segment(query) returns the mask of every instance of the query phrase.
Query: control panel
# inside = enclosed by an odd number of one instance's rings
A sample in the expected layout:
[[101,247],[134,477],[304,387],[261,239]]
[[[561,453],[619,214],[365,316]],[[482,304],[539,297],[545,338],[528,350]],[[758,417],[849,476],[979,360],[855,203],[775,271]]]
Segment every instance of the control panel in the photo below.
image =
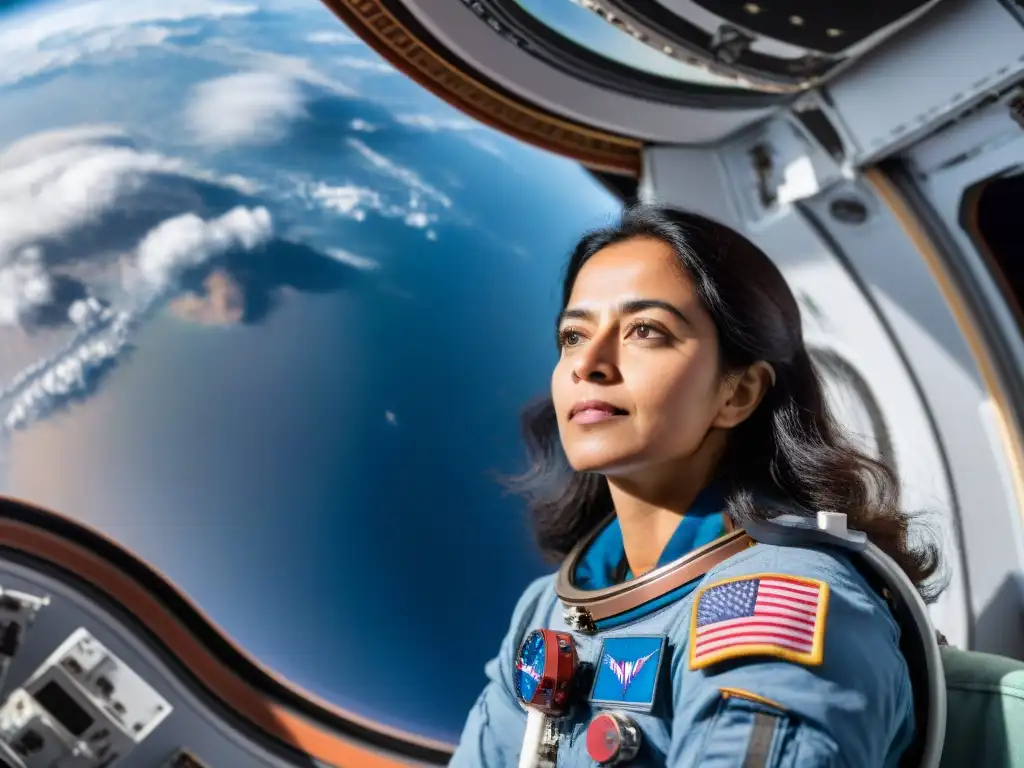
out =
[[49,603],[49,597],[40,597],[13,590],[6,590],[0,587],[0,690],[3,689],[10,664],[20,648],[25,634],[34,622],[36,614]]
[[120,659],[108,650],[85,629],[81,627],[71,635],[0,708],[0,737],[28,768],[43,768],[57,763],[68,768],[107,768],[131,753],[172,711],[170,704]]
[[280,745],[209,696],[198,682],[171,665],[170,658],[132,620],[82,586],[0,558],[0,768],[327,768],[321,763]]

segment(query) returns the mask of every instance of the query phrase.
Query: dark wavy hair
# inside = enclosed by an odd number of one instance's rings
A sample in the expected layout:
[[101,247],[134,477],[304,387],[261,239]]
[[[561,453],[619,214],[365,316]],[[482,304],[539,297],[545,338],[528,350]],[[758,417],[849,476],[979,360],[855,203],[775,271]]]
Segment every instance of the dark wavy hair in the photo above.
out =
[[[777,380],[752,415],[732,431],[716,479],[725,489],[728,513],[740,527],[748,521],[768,519],[786,510],[812,515],[817,509],[846,512],[849,526],[862,532],[899,564],[927,600],[935,599],[942,587],[929,583],[939,566],[938,548],[931,544],[911,545],[908,534],[913,516],[900,507],[899,485],[892,468],[858,450],[844,434],[828,408],[820,380],[804,343],[799,309],[794,296],[778,268],[758,247],[728,227],[696,214],[662,206],[634,205],[626,208],[616,225],[586,233],[577,244],[568,263],[562,293],[562,309],[566,307],[581,267],[603,247],[636,238],[652,238],[669,244],[692,281],[701,302],[715,324],[723,373],[741,370],[760,360],[773,366]],[[601,474],[572,471],[562,450],[553,403],[549,397],[525,410],[523,424],[531,468],[511,484],[529,500],[535,536],[543,553],[558,560],[614,510],[606,479]],[[764,499],[782,499],[795,509],[771,508]]]

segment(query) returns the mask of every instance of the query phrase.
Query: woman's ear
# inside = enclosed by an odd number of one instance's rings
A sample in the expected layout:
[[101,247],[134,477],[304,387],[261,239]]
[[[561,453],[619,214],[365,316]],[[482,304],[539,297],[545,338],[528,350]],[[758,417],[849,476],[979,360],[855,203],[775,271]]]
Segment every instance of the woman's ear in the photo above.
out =
[[726,399],[711,425],[720,428],[732,428],[746,420],[755,410],[767,392],[775,384],[775,372],[771,365],[763,361],[758,361],[750,366],[738,376],[731,377],[726,383]]

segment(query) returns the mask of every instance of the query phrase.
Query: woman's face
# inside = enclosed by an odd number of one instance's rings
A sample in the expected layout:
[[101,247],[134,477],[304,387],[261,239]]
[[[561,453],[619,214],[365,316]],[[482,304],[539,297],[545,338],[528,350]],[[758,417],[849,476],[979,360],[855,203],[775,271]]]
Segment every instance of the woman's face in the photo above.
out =
[[634,239],[603,248],[581,268],[559,326],[561,356],[552,376],[552,393],[562,444],[571,465],[578,471],[599,472],[606,475],[624,475],[686,460],[700,448],[712,427],[732,427],[752,409],[744,406],[751,393],[736,395],[740,377],[723,377],[720,367],[716,329],[670,246],[654,239]]

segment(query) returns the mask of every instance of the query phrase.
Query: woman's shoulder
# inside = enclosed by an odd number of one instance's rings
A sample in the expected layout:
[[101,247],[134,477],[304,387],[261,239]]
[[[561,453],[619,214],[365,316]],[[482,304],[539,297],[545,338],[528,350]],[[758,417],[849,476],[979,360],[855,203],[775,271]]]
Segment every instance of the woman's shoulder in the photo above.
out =
[[822,545],[780,545],[752,542],[750,546],[725,560],[707,572],[706,578],[736,575],[764,570],[779,570],[788,572],[793,576],[855,583],[865,590],[871,591],[870,587],[854,564],[849,553],[836,546]]
[[558,601],[555,591],[555,574],[548,574],[537,578],[528,584],[518,599],[512,615],[512,628],[518,636],[524,633],[522,627],[546,626],[544,619]]
[[755,543],[746,549],[730,557],[712,569],[705,575],[702,586],[721,581],[759,578],[772,575],[821,584],[831,592],[851,593],[880,607],[886,606],[883,597],[868,581],[854,563],[852,554],[835,546],[779,545],[763,543]]
[[518,601],[517,608],[526,609],[531,606],[535,607],[540,604],[548,600],[555,599],[555,574],[550,573],[536,578],[527,585]]
[[683,728],[700,721],[700,707],[715,695],[730,691],[736,715],[721,722],[739,722],[748,705],[735,701],[737,696],[772,702],[800,729],[796,742],[801,755],[820,747],[820,760],[842,754],[849,765],[886,765],[905,748],[913,729],[913,696],[908,664],[900,649],[899,629],[882,596],[875,591],[842,548],[825,546],[781,546],[759,543],[736,554],[709,571],[701,583],[679,629],[686,632],[674,655],[674,690],[681,713],[673,726]]
[[[758,543],[725,560],[706,574],[692,604],[698,620],[715,616],[717,608],[728,601],[748,603],[751,614],[767,616],[763,620],[787,623],[787,629],[793,629],[792,620],[800,620],[813,630],[818,651],[830,651],[834,658],[848,655],[847,645],[855,636],[861,644],[874,646],[877,651],[899,659],[899,627],[884,597],[866,578],[846,551],[833,546],[786,546]],[[826,648],[819,644],[828,626],[829,641]]]

